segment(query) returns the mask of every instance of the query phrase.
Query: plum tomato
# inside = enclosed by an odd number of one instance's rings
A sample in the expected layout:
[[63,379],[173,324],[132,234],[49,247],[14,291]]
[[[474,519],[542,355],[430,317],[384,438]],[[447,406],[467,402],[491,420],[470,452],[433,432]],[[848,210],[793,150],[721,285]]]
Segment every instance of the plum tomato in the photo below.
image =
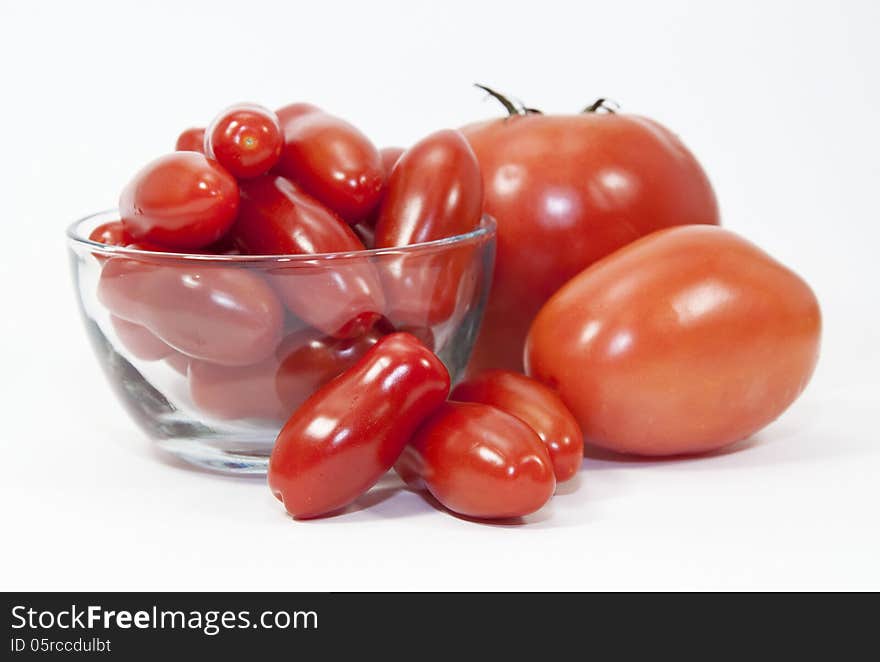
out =
[[146,361],[155,361],[166,358],[177,352],[156,336],[148,329],[138,324],[133,323],[111,314],[110,318],[112,326],[120,342],[135,358]]
[[447,402],[440,407],[418,429],[394,467],[410,487],[427,489],[434,498],[450,511],[469,517],[484,519],[498,519],[524,516],[541,508],[553,495],[556,484],[552,463],[547,448],[532,429],[521,420],[495,407],[479,403]]
[[576,420],[556,393],[543,384],[522,374],[499,370],[493,370],[481,374],[457,385],[450,396],[453,401],[476,402],[494,406],[518,418],[531,427],[548,449],[557,482],[563,482],[575,476],[583,461],[583,435]]
[[[356,252],[365,248],[348,225],[318,201],[305,193],[284,177],[269,175],[241,182],[242,197],[239,216],[229,236],[250,254],[309,254],[335,252]],[[340,258],[331,265],[306,264],[292,262],[272,270],[271,282],[291,312],[326,334],[342,337],[355,337],[370,327],[384,313],[384,297],[379,277],[373,265],[361,259]]]
[[527,373],[556,389],[581,426],[588,443],[618,452],[652,456],[698,453],[716,449],[748,437],[778,417],[805,388],[817,361],[821,322],[820,310],[813,292],[801,278],[746,240],[718,227],[691,226],[658,231],[633,243],[589,267],[563,286],[540,310],[529,331],[525,353]]
[[96,227],[89,235],[89,240],[111,246],[125,246],[133,241],[126,231],[124,226],[121,221],[110,221]]
[[282,153],[275,170],[298,183],[304,190],[340,215],[350,224],[367,218],[378,202],[383,182],[383,167],[379,152],[364,134],[347,122],[308,104],[294,104],[277,110],[284,138]]
[[166,344],[190,357],[224,365],[238,366],[251,364],[263,360],[273,353],[280,342],[284,313],[276,294],[261,276],[243,269],[199,264],[168,263],[160,259],[113,257],[104,264],[98,284],[98,300],[115,316],[145,327]]
[[239,192],[236,180],[218,163],[199,153],[181,150],[156,159],[139,171],[122,192],[119,203],[120,213],[125,229],[135,241],[153,242],[173,250],[195,250],[213,243],[225,234],[234,221],[238,210]]
[[205,128],[189,128],[182,132],[177,139],[175,147],[175,151],[191,151],[204,153],[205,132]]
[[283,422],[291,410],[285,409],[275,389],[275,378],[278,367],[278,360],[274,354],[267,359],[247,366],[225,366],[198,360],[190,360],[188,367],[188,376],[190,395],[194,404],[204,413],[220,420],[255,419]]
[[277,162],[280,156],[283,140],[281,129],[278,119],[273,112],[261,106],[250,104],[239,104],[229,108],[216,117],[205,132],[205,153],[210,157],[215,159],[235,177],[241,179],[251,178],[268,172]]
[[395,462],[415,429],[446,400],[450,385],[449,375],[441,361],[414,337],[404,333],[394,333],[383,338],[350,369],[318,390],[291,416],[279,434],[269,462],[268,485],[293,517],[310,518],[326,514],[346,506],[371,487]]
[[393,168],[405,151],[404,148],[392,146],[388,146],[380,149],[379,151],[386,182]]

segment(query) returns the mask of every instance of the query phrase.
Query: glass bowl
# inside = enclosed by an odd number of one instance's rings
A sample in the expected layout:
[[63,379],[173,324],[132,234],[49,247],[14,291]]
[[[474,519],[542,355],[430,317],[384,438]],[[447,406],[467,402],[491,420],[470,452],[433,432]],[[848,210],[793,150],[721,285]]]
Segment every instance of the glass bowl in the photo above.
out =
[[453,382],[462,375],[473,346],[489,290],[495,251],[495,222],[487,215],[471,233],[406,247],[333,254],[252,256],[161,253],[100,244],[87,239],[94,227],[119,218],[114,210],[83,218],[69,227],[67,234],[74,283],[87,333],[105,374],[129,414],[159,447],[196,466],[232,473],[265,473],[275,437],[289,414],[315,390],[351,365],[383,335],[396,330],[412,332],[433,350],[449,369]]

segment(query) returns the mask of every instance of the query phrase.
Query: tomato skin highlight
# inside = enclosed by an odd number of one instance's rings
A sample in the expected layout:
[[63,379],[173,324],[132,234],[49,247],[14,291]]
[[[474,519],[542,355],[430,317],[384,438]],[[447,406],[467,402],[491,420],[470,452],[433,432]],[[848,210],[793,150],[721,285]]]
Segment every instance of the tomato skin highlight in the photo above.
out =
[[318,390],[292,415],[279,434],[269,462],[268,481],[271,490],[283,503],[288,512],[296,518],[312,518],[335,511],[347,505],[371,487],[394,463],[418,425],[444,402],[449,390],[449,375],[440,360],[409,334],[394,333],[381,340],[350,369]]
[[[250,254],[306,254],[363,251],[364,246],[348,225],[324,206],[284,177],[269,175],[241,182],[242,200],[239,216],[229,235],[232,240]],[[379,277],[373,265],[358,259],[339,260],[331,266],[306,268],[293,265],[275,269],[270,279],[283,301],[292,312],[324,333],[340,337],[355,337],[370,327],[383,313],[385,305],[384,295]]]
[[190,128],[183,131],[179,136],[175,145],[175,151],[192,151],[201,153],[205,153],[204,145],[206,128]]
[[701,166],[677,136],[654,121],[629,114],[586,113],[568,116],[528,114],[472,124],[462,129],[480,163],[485,187],[484,210],[497,221],[497,249],[493,285],[470,366],[470,374],[494,368],[522,371],[522,347],[530,324],[540,307],[559,287],[595,261],[650,232],[679,224],[719,224],[718,206],[712,187]]
[[98,299],[115,316],[145,327],[166,344],[190,357],[228,366],[241,366],[258,362],[271,355],[280,341],[284,316],[282,307],[275,293],[260,276],[239,268],[168,263],[141,258],[136,259],[113,257],[104,264],[98,284]]
[[479,403],[446,402],[417,431],[395,465],[396,472],[412,487],[426,489],[447,509],[464,516],[483,519],[499,519],[525,516],[541,508],[553,495],[556,484],[551,460],[547,449],[532,429],[521,420],[497,408]]
[[457,385],[450,396],[452,400],[464,402],[478,402],[496,407],[518,418],[531,427],[548,449],[557,482],[563,482],[574,477],[581,466],[583,459],[583,435],[576,420],[556,393],[543,384],[522,374],[506,371],[496,370],[483,373]]
[[306,191],[351,223],[366,219],[379,201],[384,177],[381,158],[378,151],[365,135],[349,123],[309,104],[293,104],[277,110],[284,137],[284,145],[276,170],[281,174],[295,181]]
[[215,159],[235,177],[239,179],[252,178],[266,173],[275,165],[280,157],[283,140],[280,124],[274,113],[264,107],[252,104],[239,104],[222,112],[211,124],[206,131],[204,152],[211,158]]
[[530,329],[525,351],[527,373],[555,388],[581,425],[587,443],[622,453],[658,456],[707,452],[747,438],[777,418],[803,391],[817,363],[821,325],[820,309],[812,290],[801,278],[747,241],[719,227],[695,226],[663,230],[641,239],[583,271],[563,287],[541,309]]
[[179,151],[157,158],[139,171],[122,192],[119,203],[120,214],[126,231],[134,240],[159,244],[173,250],[195,250],[213,243],[223,236],[235,220],[239,203],[239,192],[236,180],[216,162],[197,152]]

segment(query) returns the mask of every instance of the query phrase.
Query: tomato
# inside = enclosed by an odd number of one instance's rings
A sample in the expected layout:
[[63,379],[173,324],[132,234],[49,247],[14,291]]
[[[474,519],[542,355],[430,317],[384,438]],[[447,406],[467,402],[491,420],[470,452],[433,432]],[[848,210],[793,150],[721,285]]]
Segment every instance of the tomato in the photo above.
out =
[[206,246],[218,240],[229,229],[236,217],[239,201],[238,186],[235,179],[216,162],[197,152],[179,151],[156,159],[138,172],[124,190],[119,201],[120,212],[125,229],[133,239],[156,243],[173,249],[192,250]]
[[387,180],[394,166],[406,150],[404,148],[392,146],[388,146],[380,149],[379,152],[383,171]]
[[189,128],[182,132],[177,139],[175,147],[175,151],[191,151],[204,153],[204,146],[206,129],[202,128]]
[[[409,149],[399,158],[388,180],[375,228],[375,247],[394,247],[435,240],[468,232],[476,228],[480,221],[482,202],[482,183],[476,158],[460,133],[452,130],[443,130],[430,135]],[[429,326],[443,322],[451,316],[457,304],[468,296],[460,290],[463,272],[471,264],[470,250],[462,249],[438,255],[428,251],[382,262],[381,276],[387,299],[387,315],[395,325]]]
[[279,343],[284,316],[282,307],[271,287],[257,274],[238,268],[199,264],[185,264],[116,257],[110,259],[104,264],[98,284],[98,299],[114,315],[144,327],[173,348],[191,357],[224,365],[246,365],[258,362],[271,355]]
[[122,345],[136,358],[146,361],[156,361],[170,356],[176,353],[174,349],[157,337],[148,329],[138,324],[133,323],[111,314],[110,318],[113,329]]
[[[249,254],[303,254],[359,251],[365,248],[348,225],[320,203],[284,177],[270,175],[241,182],[242,199],[239,217],[230,233],[230,237]],[[272,281],[282,299],[292,312],[324,333],[341,337],[355,337],[371,326],[381,315],[384,309],[384,297],[378,275],[371,264],[360,258],[342,259],[326,265],[292,263],[273,270]]]
[[284,137],[282,153],[276,168],[279,173],[297,182],[303,189],[351,223],[365,219],[378,202],[383,182],[382,160],[377,149],[359,130],[347,122],[308,104],[293,104],[277,111]]
[[266,173],[275,165],[280,157],[283,139],[278,119],[272,111],[257,105],[247,104],[239,104],[224,111],[212,122],[205,135],[205,153],[210,157],[215,159],[234,176],[239,179],[250,178]]
[[164,358],[164,363],[166,364],[183,377],[187,377],[190,358],[185,355],[175,351],[174,353]]
[[398,473],[412,487],[424,487],[447,509],[467,517],[497,519],[524,516],[541,508],[553,495],[556,484],[551,460],[547,449],[532,429],[521,420],[492,406],[476,403],[447,402],[443,405],[419,428],[395,466]]
[[525,357],[528,373],[555,388],[581,425],[587,442],[615,451],[644,455],[668,455],[709,451],[746,438],[774,420],[797,398],[809,380],[817,360],[821,322],[819,304],[806,282],[746,240],[718,227],[696,226],[663,230],[638,241],[584,270],[556,293],[539,312],[529,332]]
[[351,367],[384,336],[378,325],[356,338],[343,339],[320,335],[311,329],[306,329],[287,337],[280,345],[276,353],[281,361],[274,377],[275,388],[279,398],[288,412],[292,412],[319,388]]
[[126,231],[121,221],[110,221],[96,227],[89,235],[89,240],[107,245],[116,246],[124,246],[132,242],[131,238]]
[[677,136],[653,120],[629,114],[592,112],[558,116],[530,113],[473,124],[462,128],[479,161],[485,185],[484,211],[497,220],[497,252],[493,285],[469,370],[474,373],[491,368],[522,370],[522,348],[530,322],[542,304],[569,279],[600,258],[657,229],[684,224],[719,224],[719,215],[715,195],[703,169]]
[[267,359],[247,366],[225,366],[198,360],[190,360],[188,368],[188,377],[190,394],[194,404],[204,413],[222,420],[245,419],[257,419],[282,422],[292,410],[285,409],[275,389],[275,377],[279,362],[274,354]]
[[293,517],[304,518],[315,517],[344,507],[370,488],[395,462],[412,434],[421,422],[443,403],[449,392],[449,376],[443,364],[412,335],[395,332],[381,340],[349,370],[317,391],[292,415],[279,434],[269,462],[268,479],[270,488]]
[[459,384],[452,392],[451,399],[464,402],[476,402],[494,406],[518,418],[531,427],[548,449],[557,482],[562,482],[574,477],[582,464],[583,456],[583,435],[576,420],[556,393],[541,383],[524,375],[507,371],[496,370],[484,373]]

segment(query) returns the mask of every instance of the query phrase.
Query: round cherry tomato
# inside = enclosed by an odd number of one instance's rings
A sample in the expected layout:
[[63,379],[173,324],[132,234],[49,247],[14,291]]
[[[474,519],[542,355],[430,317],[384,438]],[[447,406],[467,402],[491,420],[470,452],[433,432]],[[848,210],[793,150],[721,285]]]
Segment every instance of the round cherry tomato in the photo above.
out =
[[239,201],[238,186],[235,179],[216,162],[196,152],[180,151],[156,159],[141,170],[125,188],[120,198],[119,207],[125,229],[133,239],[156,243],[173,249],[192,250],[206,246],[216,241],[229,229],[236,217]]
[[268,479],[270,488],[293,517],[304,518],[315,517],[344,507],[370,488],[395,462],[414,431],[447,397],[450,385],[448,373],[442,363],[413,336],[403,333],[394,333],[381,340],[349,370],[327,384],[310,397],[289,419],[279,434],[269,462]]
[[[239,216],[230,234],[231,239],[251,254],[303,254],[359,251],[365,248],[350,227],[319,202],[299,189],[284,177],[270,175],[241,182],[242,199]],[[324,333],[341,337],[355,337],[371,326],[381,315],[384,309],[384,297],[378,275],[372,265],[359,258],[337,260],[327,265],[301,264],[291,263],[273,270],[272,282],[284,302],[292,312]]]
[[531,113],[477,123],[461,129],[478,157],[485,185],[484,211],[497,220],[497,254],[492,288],[470,367],[472,374],[491,368],[522,370],[522,347],[530,322],[542,304],[567,281],[595,261],[634,240],[657,229],[684,224],[719,224],[719,215],[715,195],[703,169],[677,136],[651,119],[620,113],[587,112],[577,115],[554,116]]
[[132,240],[126,231],[121,221],[111,221],[96,227],[89,235],[89,240],[107,245],[116,246],[127,246]]
[[284,135],[284,144],[277,171],[297,182],[303,189],[342,216],[346,221],[353,223],[367,218],[378,202],[383,182],[382,160],[375,146],[356,127],[309,104],[294,104],[277,111]]
[[206,129],[202,128],[189,128],[182,132],[177,139],[175,147],[175,151],[191,151],[204,153],[204,146]]
[[281,129],[278,119],[272,111],[257,105],[247,104],[239,104],[224,111],[210,125],[205,135],[205,153],[210,157],[215,159],[234,176],[240,179],[254,177],[268,172],[277,162],[280,156],[283,140]]
[[156,361],[170,356],[177,353],[174,349],[161,340],[145,327],[128,321],[111,314],[110,319],[114,330],[119,340],[129,351],[136,358],[146,361]]
[[557,482],[563,482],[573,477],[580,468],[583,458],[583,435],[576,420],[556,393],[541,383],[524,375],[507,371],[496,370],[484,373],[459,384],[452,392],[451,399],[464,402],[476,402],[494,406],[518,418],[530,426],[548,448]]
[[423,486],[447,509],[468,517],[494,519],[524,516],[541,508],[553,495],[556,484],[551,460],[547,449],[532,429],[521,420],[492,406],[476,403],[447,402],[443,405],[418,429],[395,466],[398,473],[410,486],[418,488]]
[[817,361],[821,321],[816,297],[804,281],[749,242],[718,227],[694,226],[660,231],[631,244],[582,272],[557,292],[539,312],[528,335],[525,360],[529,374],[555,388],[580,423],[587,442],[618,452],[646,455],[666,455],[709,451],[746,438],[777,418],[805,388]]
[[258,362],[271,355],[279,344],[284,316],[283,310],[272,288],[258,275],[242,269],[209,265],[150,262],[145,259],[111,258],[104,264],[98,286],[98,299],[112,314],[145,327],[165,343],[188,356],[224,365],[246,365]]

